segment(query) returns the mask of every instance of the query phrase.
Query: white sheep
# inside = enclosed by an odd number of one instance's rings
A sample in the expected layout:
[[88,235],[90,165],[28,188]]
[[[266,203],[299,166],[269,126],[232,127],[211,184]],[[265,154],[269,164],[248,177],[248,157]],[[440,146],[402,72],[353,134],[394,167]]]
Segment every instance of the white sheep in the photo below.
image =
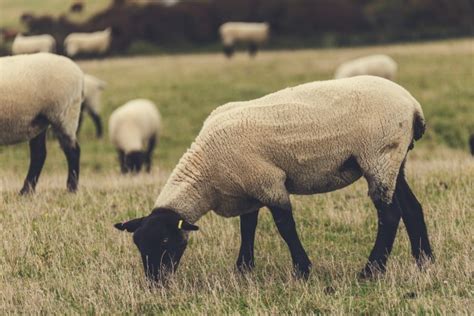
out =
[[109,119],[109,135],[111,143],[116,147],[118,153],[119,161],[122,173],[133,172],[139,172],[143,164],[145,164],[147,173],[151,168],[151,161],[154,148],[158,140],[161,123],[161,116],[154,103],[146,99],[136,99],[128,102],[115,110],[111,115]]
[[83,116],[84,111],[88,113],[91,117],[93,121],[96,128],[96,135],[99,139],[102,135],[102,122],[99,114],[101,107],[101,95],[107,84],[103,81],[89,74],[84,74],[84,101],[82,105],[82,109],[79,124],[79,128],[81,127]]
[[253,101],[229,103],[217,109],[208,117],[195,141],[180,160],[157,198],[153,212],[148,216],[117,224],[115,228],[135,232],[134,240],[141,253],[146,274],[154,280],[160,280],[169,272],[175,270],[184,251],[187,239],[186,231],[199,229],[193,224],[210,210],[224,217],[240,216],[242,239],[237,265],[242,271],[253,266],[253,243],[259,208],[266,206],[270,209],[280,233],[289,246],[297,274],[304,277],[308,276],[311,263],[297,236],[289,194],[311,194],[329,192],[348,186],[363,176],[368,182],[369,194],[378,210],[379,226],[376,243],[361,277],[369,277],[376,272],[384,272],[401,215],[406,224],[414,255],[421,266],[423,258],[431,258],[432,254],[420,205],[410,190],[404,176],[404,163],[408,152],[424,132],[424,119],[420,104],[402,87],[388,80],[371,76],[360,76],[353,78],[316,82],[285,89]]
[[15,55],[24,54],[28,54],[42,52],[47,52],[54,53],[56,50],[56,41],[52,36],[48,34],[38,35],[24,36],[19,32],[12,43],[12,54]]
[[75,57],[79,54],[89,54],[104,55],[108,50],[110,46],[112,35],[111,29],[110,27],[102,31],[93,32],[89,33],[72,33],[67,36],[64,41],[64,48],[67,56],[71,57]]
[[252,57],[256,54],[259,46],[267,41],[269,37],[270,28],[268,23],[258,23],[236,22],[226,22],[220,26],[219,31],[226,56],[230,58],[234,54],[235,45],[238,43],[249,44],[249,53]]
[[349,61],[342,64],[338,67],[335,73],[335,79],[345,78],[350,77],[361,75],[370,75],[382,77],[390,80],[394,80],[396,75],[397,69],[398,67],[396,62],[390,57],[386,55],[371,55],[368,56]]
[[50,124],[57,135],[68,162],[68,171],[67,188],[71,191],[76,191],[79,177],[79,169],[80,149],[76,137],[81,105],[83,97],[83,74],[79,67],[68,58],[48,53],[33,54],[4,57],[0,58],[0,144],[6,145],[22,142],[29,140],[30,153],[31,157],[29,170],[20,194],[33,192],[37,182],[46,157],[46,148],[45,144],[47,128]]

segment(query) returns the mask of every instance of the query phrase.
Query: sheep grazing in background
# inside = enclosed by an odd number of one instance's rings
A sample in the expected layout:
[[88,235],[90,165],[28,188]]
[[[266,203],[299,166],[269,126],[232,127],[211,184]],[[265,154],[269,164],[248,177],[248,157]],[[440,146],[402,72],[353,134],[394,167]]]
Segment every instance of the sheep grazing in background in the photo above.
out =
[[84,3],[81,1],[76,1],[72,3],[70,7],[70,11],[74,13],[78,13],[83,11],[84,7]]
[[224,52],[229,59],[233,54],[235,49],[235,45],[238,43],[249,44],[249,54],[254,57],[259,49],[257,48],[268,40],[270,28],[268,23],[257,23],[235,22],[228,22],[220,25],[219,31],[224,48]]
[[421,106],[404,88],[388,80],[371,76],[361,76],[353,78],[316,82],[285,89],[258,99],[246,102],[233,102],[218,108],[208,117],[195,141],[179,161],[156,200],[154,209],[150,215],[114,225],[117,229],[135,233],[133,238],[141,254],[145,271],[150,280],[161,281],[176,269],[186,247],[189,231],[199,229],[193,224],[211,210],[224,217],[241,216],[241,246],[236,266],[242,271],[254,267],[254,239],[259,209],[265,206],[269,208],[279,231],[290,250],[297,276],[308,277],[311,263],[298,237],[292,213],[290,194],[306,195],[333,191],[348,186],[363,176],[368,182],[369,194],[378,212],[378,231],[374,247],[359,277],[368,278],[385,271],[387,259],[391,251],[400,219],[404,220],[410,240],[413,254],[420,267],[433,256],[421,207],[406,181],[404,172],[407,153],[424,134],[425,124]]
[[12,43],[12,54],[15,55],[23,54],[40,53],[38,52],[54,53],[56,50],[56,41],[51,35],[47,34],[40,35],[24,36],[19,32]]
[[96,129],[96,134],[97,138],[102,138],[102,122],[99,114],[101,107],[101,95],[107,84],[103,81],[89,74],[84,74],[84,101],[82,105],[82,109],[79,124],[79,128],[81,127],[83,116],[84,111],[88,113],[93,121]]
[[471,153],[474,157],[474,134],[471,134],[470,138],[469,139],[469,144]]
[[68,58],[48,53],[35,54],[5,57],[0,58],[0,144],[6,145],[13,144],[29,140],[30,153],[31,157],[29,170],[20,194],[33,192],[41,172],[46,156],[46,131],[50,124],[57,135],[68,162],[68,172],[67,187],[69,191],[76,191],[79,177],[79,169],[80,149],[76,139],[76,134],[83,95],[83,74],[77,65]]
[[335,73],[335,79],[345,78],[350,77],[361,75],[371,75],[385,78],[390,80],[394,80],[396,75],[397,69],[398,67],[396,62],[390,57],[386,55],[371,55],[346,62],[340,65],[337,69]]
[[72,33],[67,36],[64,41],[64,45],[65,51],[67,56],[71,57],[75,57],[79,54],[94,55],[102,55],[106,54],[110,46],[112,36],[110,27],[102,31],[100,31],[89,33]]
[[158,140],[161,123],[161,117],[154,103],[149,100],[143,99],[136,99],[128,102],[115,110],[111,115],[109,119],[109,134],[110,140],[117,150],[122,173],[134,172],[135,173],[140,171],[144,163],[148,173],[151,169],[151,163],[153,151]]

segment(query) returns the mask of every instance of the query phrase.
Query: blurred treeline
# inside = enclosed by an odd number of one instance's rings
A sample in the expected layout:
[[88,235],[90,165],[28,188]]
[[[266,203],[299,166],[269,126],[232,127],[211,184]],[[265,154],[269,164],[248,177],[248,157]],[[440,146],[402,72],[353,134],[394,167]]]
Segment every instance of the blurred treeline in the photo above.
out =
[[46,16],[25,16],[24,20],[31,34],[51,33],[60,44],[69,32],[99,30],[109,26],[113,27],[113,37],[112,50],[116,53],[126,52],[135,41],[163,47],[187,47],[208,46],[219,41],[218,30],[219,25],[227,21],[269,22],[271,26],[271,47],[303,47],[352,45],[474,35],[473,21],[474,13],[472,0],[183,0],[173,5],[166,5],[160,2],[141,2],[121,0],[114,0],[107,9],[94,15],[84,23],[73,23],[64,15],[57,18]]

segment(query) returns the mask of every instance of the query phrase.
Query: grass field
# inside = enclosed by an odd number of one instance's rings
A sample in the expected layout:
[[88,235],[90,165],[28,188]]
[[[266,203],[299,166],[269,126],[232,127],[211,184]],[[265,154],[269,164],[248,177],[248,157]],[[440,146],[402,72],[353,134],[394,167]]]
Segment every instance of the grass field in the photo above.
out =
[[[230,62],[219,54],[118,58],[80,62],[81,69],[109,82],[104,97],[103,117],[105,122],[113,109],[132,98],[145,97],[155,101],[163,116],[164,130],[155,158],[155,165],[150,175],[120,177],[115,153],[107,139],[95,140],[91,121],[87,119],[79,137],[82,149],[80,191],[76,194],[65,193],[66,162],[55,140],[49,139],[46,163],[35,196],[21,198],[17,195],[27,170],[29,157],[26,144],[0,148],[0,313],[48,313],[61,314],[84,313],[167,313],[176,314],[203,313],[272,313],[374,313],[389,314],[433,312],[443,314],[471,313],[474,308],[474,234],[474,161],[467,151],[467,137],[474,129],[474,40],[465,40],[346,49],[265,52],[252,59],[242,54]],[[192,236],[179,271],[168,289],[150,289],[144,280],[141,262],[129,235],[116,231],[112,224],[133,217],[145,215],[150,211],[163,183],[181,155],[197,134],[203,121],[213,108],[228,101],[251,99],[285,87],[305,82],[330,78],[339,63],[350,58],[376,52],[389,53],[399,64],[398,82],[408,89],[422,104],[428,124],[428,131],[410,155],[407,172],[410,183],[425,209],[425,214],[437,262],[426,271],[419,273],[410,255],[405,229],[401,225],[386,277],[370,282],[357,282],[355,275],[364,264],[375,238],[376,213],[367,195],[365,181],[360,181],[348,188],[325,195],[293,198],[296,220],[302,241],[314,265],[310,280],[306,283],[292,280],[289,252],[276,231],[269,212],[261,212],[256,241],[256,270],[245,278],[233,270],[240,242],[238,219],[224,219],[210,213],[198,222],[201,230]]]

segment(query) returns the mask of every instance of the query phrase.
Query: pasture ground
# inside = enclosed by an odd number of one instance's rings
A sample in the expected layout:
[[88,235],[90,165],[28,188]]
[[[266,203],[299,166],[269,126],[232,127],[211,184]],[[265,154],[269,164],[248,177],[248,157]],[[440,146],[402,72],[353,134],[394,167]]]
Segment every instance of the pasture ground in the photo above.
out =
[[[22,197],[17,195],[27,170],[29,159],[27,143],[0,148],[0,313],[51,313],[56,314],[87,313],[243,313],[376,313],[387,314],[435,312],[445,314],[470,313],[474,308],[474,234],[474,160],[467,152],[467,137],[474,129],[473,96],[474,40],[463,40],[345,49],[265,52],[250,60],[244,53],[229,61],[219,54],[121,58],[78,62],[83,70],[109,82],[103,101],[103,116],[105,124],[112,110],[132,98],[143,97],[155,100],[163,116],[164,128],[151,175],[119,176],[115,153],[107,139],[95,140],[91,121],[86,118],[80,137],[82,152],[80,190],[76,195],[65,193],[66,163],[57,143],[51,136],[48,142],[48,155],[36,196]],[[277,233],[268,211],[261,211],[256,240],[256,270],[244,278],[233,270],[240,240],[238,218],[225,219],[210,213],[198,222],[201,230],[193,234],[179,270],[169,289],[150,289],[144,280],[141,262],[129,234],[122,233],[112,228],[115,222],[147,214],[173,166],[197,134],[203,121],[213,108],[228,101],[252,99],[288,86],[315,80],[330,79],[339,62],[370,53],[388,53],[400,64],[398,82],[407,88],[422,104],[428,124],[428,131],[410,155],[407,168],[409,182],[424,207],[427,224],[437,261],[424,272],[418,271],[410,254],[405,228],[401,224],[386,276],[375,281],[359,283],[354,276],[364,264],[375,238],[376,216],[363,180],[350,187],[329,194],[306,197],[293,197],[296,221],[302,241],[313,263],[312,274],[308,282],[294,281],[291,276],[291,262],[287,248]]]

